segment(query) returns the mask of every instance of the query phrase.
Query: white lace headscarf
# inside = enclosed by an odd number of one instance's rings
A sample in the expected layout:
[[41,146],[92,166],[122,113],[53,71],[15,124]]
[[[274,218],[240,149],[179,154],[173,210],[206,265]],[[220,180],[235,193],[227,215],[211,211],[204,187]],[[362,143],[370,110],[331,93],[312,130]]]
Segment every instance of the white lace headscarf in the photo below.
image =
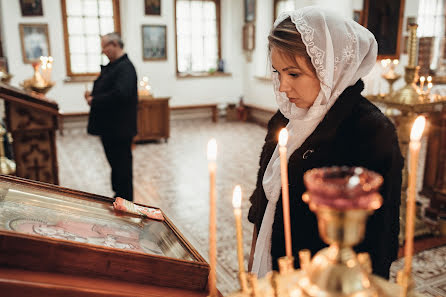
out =
[[[290,102],[285,92],[279,92],[280,82],[277,73],[273,73],[273,80],[277,103],[281,112],[289,121],[287,128],[289,135],[287,146],[287,159],[301,145],[314,130],[342,92],[348,87],[353,85],[361,78],[371,71],[376,62],[377,54],[377,43],[372,33],[354,21],[340,16],[334,12],[315,6],[310,6],[295,11],[285,12],[278,17],[274,24],[274,28],[283,21],[289,17],[302,37],[302,39],[320,82],[321,89],[313,105],[308,109],[299,108],[294,104]],[[280,162],[278,150],[278,145],[275,150],[266,169],[263,181],[263,186],[268,202],[257,240],[252,271],[261,277],[272,270],[271,245],[272,228],[276,206],[281,191],[280,172]]]

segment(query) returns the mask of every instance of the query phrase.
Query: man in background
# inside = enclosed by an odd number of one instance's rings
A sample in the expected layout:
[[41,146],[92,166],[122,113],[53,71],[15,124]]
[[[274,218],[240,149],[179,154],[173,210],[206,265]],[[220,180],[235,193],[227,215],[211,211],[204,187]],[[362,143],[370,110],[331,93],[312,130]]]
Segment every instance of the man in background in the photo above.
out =
[[112,187],[116,197],[121,197],[133,202],[132,156],[131,148],[133,138],[137,133],[137,77],[135,69],[124,50],[124,45],[118,33],[110,33],[105,35],[101,39],[102,53],[106,55],[110,61],[106,66],[101,66],[101,73],[94,83],[92,92],[86,91],[85,96],[87,103],[91,106],[88,125],[88,134],[100,136],[103,147],[108,161],[111,167],[111,175]]

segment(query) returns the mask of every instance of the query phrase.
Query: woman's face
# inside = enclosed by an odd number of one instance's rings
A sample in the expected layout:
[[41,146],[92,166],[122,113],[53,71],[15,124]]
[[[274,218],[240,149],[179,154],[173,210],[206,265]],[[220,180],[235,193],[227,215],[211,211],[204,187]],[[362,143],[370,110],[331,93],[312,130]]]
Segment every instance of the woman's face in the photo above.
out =
[[319,93],[320,89],[320,82],[307,63],[304,57],[296,56],[295,61],[292,60],[286,55],[278,49],[272,48],[271,53],[273,72],[277,72],[280,83],[279,92],[285,92],[291,103],[293,103],[300,108],[307,108],[311,107]]

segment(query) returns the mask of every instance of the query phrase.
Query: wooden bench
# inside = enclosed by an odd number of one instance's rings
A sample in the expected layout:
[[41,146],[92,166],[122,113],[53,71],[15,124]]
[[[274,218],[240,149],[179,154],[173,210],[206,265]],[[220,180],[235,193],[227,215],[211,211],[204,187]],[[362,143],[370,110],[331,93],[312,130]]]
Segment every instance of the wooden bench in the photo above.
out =
[[175,106],[169,108],[173,111],[185,110],[204,109],[210,109],[212,113],[212,120],[215,124],[218,120],[218,115],[217,104],[197,104],[199,105],[195,105]]

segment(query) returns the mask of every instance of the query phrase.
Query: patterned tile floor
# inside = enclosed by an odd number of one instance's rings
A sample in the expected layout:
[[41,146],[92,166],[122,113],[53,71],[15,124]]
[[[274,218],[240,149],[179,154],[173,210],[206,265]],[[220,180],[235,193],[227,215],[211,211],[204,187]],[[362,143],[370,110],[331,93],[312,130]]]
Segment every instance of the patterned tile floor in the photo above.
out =
[[[217,237],[218,259],[217,275],[218,287],[223,294],[238,289],[235,229],[231,203],[233,187],[237,184],[241,185],[243,193],[243,229],[245,260],[248,256],[252,234],[252,226],[246,219],[249,204],[247,200],[255,185],[258,161],[266,130],[258,125],[245,123],[221,121],[217,124],[207,120],[181,120],[171,121],[171,136],[167,142],[139,144],[134,149],[134,180],[135,200],[141,203],[160,207],[204,258],[208,259],[208,206],[209,194],[206,148],[209,139],[215,137],[218,144],[217,179]],[[64,136],[58,136],[57,140],[60,180],[62,186],[108,196],[112,195],[109,175],[110,171],[98,138],[87,135],[84,128],[68,128],[64,130]],[[434,250],[433,254],[429,252],[413,262],[420,266],[420,272],[430,270],[434,271],[431,281],[422,283],[422,278],[418,279],[417,290],[426,292],[427,296],[446,296],[446,268],[444,260],[446,247]],[[393,273],[402,266],[402,260],[397,260],[392,269]],[[436,267],[426,268],[430,263],[435,263]]]
[[[254,188],[260,153],[266,130],[258,125],[219,121],[218,125],[207,120],[183,120],[171,122],[171,136],[167,142],[140,144],[136,145],[134,152],[134,181],[135,201],[145,204],[160,207],[204,258],[208,260],[208,213],[209,189],[206,151],[208,140],[215,136],[218,144],[217,175],[217,210],[218,288],[225,294],[238,288],[237,279],[237,269],[235,227],[232,205],[232,192],[235,185],[240,183],[243,194],[243,223],[244,249],[247,260],[252,236],[252,226],[246,218],[249,205],[248,198]],[[84,129],[64,129],[64,136],[58,136],[57,140],[60,182],[62,186],[108,196],[112,195],[109,175],[110,170],[98,138],[87,135]]]
[[[414,285],[416,291],[421,293],[427,297],[437,297],[446,296],[446,247],[444,244],[443,246],[430,249],[419,253],[414,256],[412,264]],[[401,270],[404,266],[404,258],[401,258],[392,263],[390,279],[395,280],[397,271]]]

